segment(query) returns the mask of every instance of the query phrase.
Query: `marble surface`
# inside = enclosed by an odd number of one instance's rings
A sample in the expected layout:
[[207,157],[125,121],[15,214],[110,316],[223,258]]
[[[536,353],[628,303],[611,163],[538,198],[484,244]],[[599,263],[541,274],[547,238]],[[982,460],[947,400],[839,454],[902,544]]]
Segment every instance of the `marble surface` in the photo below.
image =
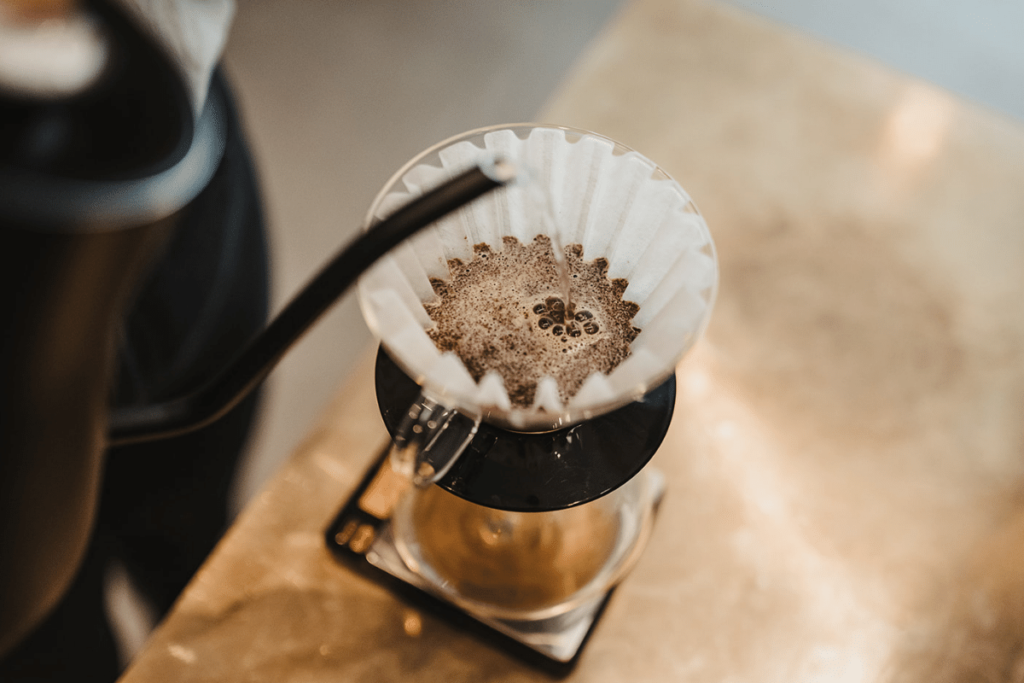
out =
[[[1024,309],[1024,129],[937,90],[719,4],[673,0],[634,0],[593,45],[544,112],[543,120],[592,129],[630,145],[660,163],[692,193],[716,238],[721,270],[719,298],[707,336],[678,367],[680,393],[672,429],[653,462],[666,474],[668,492],[649,547],[615,596],[570,681],[951,681],[1024,681]],[[167,681],[529,681],[547,678],[471,636],[402,603],[384,589],[334,562],[322,533],[385,438],[372,394],[369,356],[305,442],[240,518],[122,680],[128,683]]]

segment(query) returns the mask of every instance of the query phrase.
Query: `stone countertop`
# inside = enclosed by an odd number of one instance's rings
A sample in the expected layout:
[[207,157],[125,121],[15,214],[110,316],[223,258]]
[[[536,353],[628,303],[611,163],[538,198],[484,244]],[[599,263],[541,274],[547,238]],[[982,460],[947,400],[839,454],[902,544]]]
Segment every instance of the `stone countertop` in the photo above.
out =
[[[938,90],[735,10],[704,1],[634,0],[589,49],[540,119],[598,131],[655,159],[696,198],[716,240],[721,270],[719,297],[708,335],[678,367],[679,394],[672,428],[653,462],[666,475],[668,490],[654,533],[640,562],[614,596],[570,681],[1024,681],[1024,241],[1024,127]],[[335,561],[324,542],[324,531],[386,439],[371,387],[372,361],[367,356],[306,441],[238,520],[123,678],[124,683],[223,681],[529,681],[549,678],[463,631],[406,605],[385,589]]]

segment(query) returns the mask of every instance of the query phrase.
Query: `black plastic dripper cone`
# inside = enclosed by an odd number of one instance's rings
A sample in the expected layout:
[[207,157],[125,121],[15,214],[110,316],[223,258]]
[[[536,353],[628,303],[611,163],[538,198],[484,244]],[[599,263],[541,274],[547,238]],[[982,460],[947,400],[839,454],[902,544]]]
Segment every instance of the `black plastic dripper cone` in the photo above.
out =
[[[579,505],[606,495],[631,479],[646,465],[661,444],[670,423],[675,401],[676,388],[674,375],[639,400],[605,414],[558,431],[539,433],[511,432],[482,422],[471,444],[437,485],[464,499],[488,507],[513,511],[551,511]],[[388,431],[394,435],[406,411],[419,395],[420,387],[399,368],[382,347],[378,352],[375,375],[377,399]]]

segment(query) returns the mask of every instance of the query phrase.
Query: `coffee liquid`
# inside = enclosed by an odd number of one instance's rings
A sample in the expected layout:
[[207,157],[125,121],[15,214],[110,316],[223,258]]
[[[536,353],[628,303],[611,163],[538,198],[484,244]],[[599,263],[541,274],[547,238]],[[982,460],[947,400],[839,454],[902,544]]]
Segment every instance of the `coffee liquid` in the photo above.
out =
[[409,515],[400,522],[411,526],[419,561],[430,567],[448,589],[469,600],[508,609],[529,611],[552,606],[570,598],[599,574],[615,551],[617,539],[622,532],[619,516],[607,505],[583,505],[547,514],[495,510],[463,500],[436,485],[418,492]]
[[475,257],[466,264],[459,259],[449,260],[450,281],[430,280],[438,299],[424,305],[435,326],[427,331],[439,350],[455,352],[477,382],[491,369],[501,374],[513,407],[531,407],[539,380],[545,375],[555,378],[563,404],[575,395],[586,378],[594,372],[608,373],[629,355],[630,344],[640,331],[631,324],[639,306],[621,298],[628,284],[625,279],[608,279],[608,261],[602,258],[585,261],[581,244],[566,245],[564,252],[570,290],[568,305],[549,237],[540,234],[525,246],[513,237],[504,237],[502,251],[494,251],[487,243],[474,246]]

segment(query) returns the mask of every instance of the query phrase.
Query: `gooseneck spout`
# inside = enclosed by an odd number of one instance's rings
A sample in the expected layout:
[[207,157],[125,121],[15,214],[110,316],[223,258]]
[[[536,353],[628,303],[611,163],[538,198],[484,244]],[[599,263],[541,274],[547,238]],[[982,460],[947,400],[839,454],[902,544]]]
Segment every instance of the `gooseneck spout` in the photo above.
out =
[[515,170],[508,162],[492,161],[474,167],[415,199],[361,235],[338,253],[249,344],[226,368],[204,387],[189,395],[158,404],[117,408],[110,415],[108,442],[115,446],[161,439],[196,430],[216,420],[238,403],[266,377],[288,350],[315,322],[370,266],[388,251],[423,228],[486,193],[504,185],[514,178]]

